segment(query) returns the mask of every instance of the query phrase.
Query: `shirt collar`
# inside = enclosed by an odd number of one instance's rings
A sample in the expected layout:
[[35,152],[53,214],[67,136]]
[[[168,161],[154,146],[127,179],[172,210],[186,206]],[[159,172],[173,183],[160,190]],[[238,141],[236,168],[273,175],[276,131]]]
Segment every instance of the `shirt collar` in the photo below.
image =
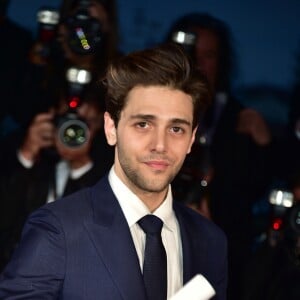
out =
[[93,165],[93,163],[92,162],[88,162],[88,163],[81,167],[76,169],[71,169],[70,171],[70,175],[71,179],[75,179],[74,180],[79,178],[92,169]]
[[[143,201],[136,196],[121,180],[116,174],[113,166],[109,173],[108,179],[112,189],[121,207],[130,228],[140,219],[144,216],[151,213]],[[172,231],[176,231],[176,219],[175,214],[173,210],[173,200],[171,188],[171,185],[169,185],[168,193],[165,199],[161,205],[152,213],[163,220],[165,227]]]

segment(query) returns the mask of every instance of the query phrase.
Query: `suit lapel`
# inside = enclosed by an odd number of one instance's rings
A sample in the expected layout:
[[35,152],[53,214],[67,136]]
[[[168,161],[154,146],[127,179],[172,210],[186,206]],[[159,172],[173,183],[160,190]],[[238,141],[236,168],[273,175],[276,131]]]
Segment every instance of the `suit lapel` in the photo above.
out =
[[203,271],[205,275],[206,266],[207,244],[204,239],[199,238],[199,228],[196,227],[190,214],[187,213],[186,208],[182,208],[179,204],[174,202],[174,210],[179,223],[182,243],[183,263],[183,284],[187,283],[191,278]]
[[138,258],[127,222],[117,200],[113,194],[108,182],[107,177],[97,184],[92,195],[92,200],[94,211],[94,216],[93,221],[85,224],[88,232],[100,257],[118,288],[123,298],[128,300],[137,299],[142,300],[146,299],[144,286]]
[[184,217],[178,208],[177,210],[175,205],[174,204],[174,209],[179,223],[181,236],[182,245],[183,265],[183,284],[185,284],[192,276],[193,251],[193,247],[192,246],[190,232],[186,226],[183,220],[184,220]]

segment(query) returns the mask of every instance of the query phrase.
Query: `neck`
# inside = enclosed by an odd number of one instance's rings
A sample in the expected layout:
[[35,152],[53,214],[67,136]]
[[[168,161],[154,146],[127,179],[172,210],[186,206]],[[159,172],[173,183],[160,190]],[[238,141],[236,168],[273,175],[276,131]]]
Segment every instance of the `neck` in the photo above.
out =
[[145,192],[137,194],[137,195],[141,200],[147,207],[152,214],[162,203],[163,203],[166,198],[168,190],[164,190],[166,191],[158,192]]

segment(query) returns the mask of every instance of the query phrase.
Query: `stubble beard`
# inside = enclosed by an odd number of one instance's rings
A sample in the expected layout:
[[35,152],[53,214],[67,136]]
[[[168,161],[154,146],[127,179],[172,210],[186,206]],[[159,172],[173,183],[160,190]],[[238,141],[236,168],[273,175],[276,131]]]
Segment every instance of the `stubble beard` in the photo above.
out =
[[161,176],[161,172],[157,170],[157,177],[154,173],[153,178],[146,177],[143,173],[137,169],[139,168],[133,168],[131,162],[130,164],[130,160],[120,154],[119,157],[119,162],[123,172],[127,178],[127,182],[131,187],[133,189],[137,189],[143,192],[150,193],[159,193],[167,189],[169,185],[173,180],[176,175],[176,172],[173,172],[167,175],[167,178],[165,175]]

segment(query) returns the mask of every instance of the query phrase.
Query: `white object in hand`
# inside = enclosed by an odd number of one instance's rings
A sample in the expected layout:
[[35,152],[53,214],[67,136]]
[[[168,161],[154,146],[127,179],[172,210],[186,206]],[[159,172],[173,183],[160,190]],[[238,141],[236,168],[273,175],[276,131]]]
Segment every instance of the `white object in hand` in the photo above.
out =
[[169,300],[188,300],[186,299],[193,300],[208,300],[212,298],[215,294],[215,290],[214,289],[204,276],[200,274],[198,274],[195,276],[182,287],[176,294],[172,296]]

